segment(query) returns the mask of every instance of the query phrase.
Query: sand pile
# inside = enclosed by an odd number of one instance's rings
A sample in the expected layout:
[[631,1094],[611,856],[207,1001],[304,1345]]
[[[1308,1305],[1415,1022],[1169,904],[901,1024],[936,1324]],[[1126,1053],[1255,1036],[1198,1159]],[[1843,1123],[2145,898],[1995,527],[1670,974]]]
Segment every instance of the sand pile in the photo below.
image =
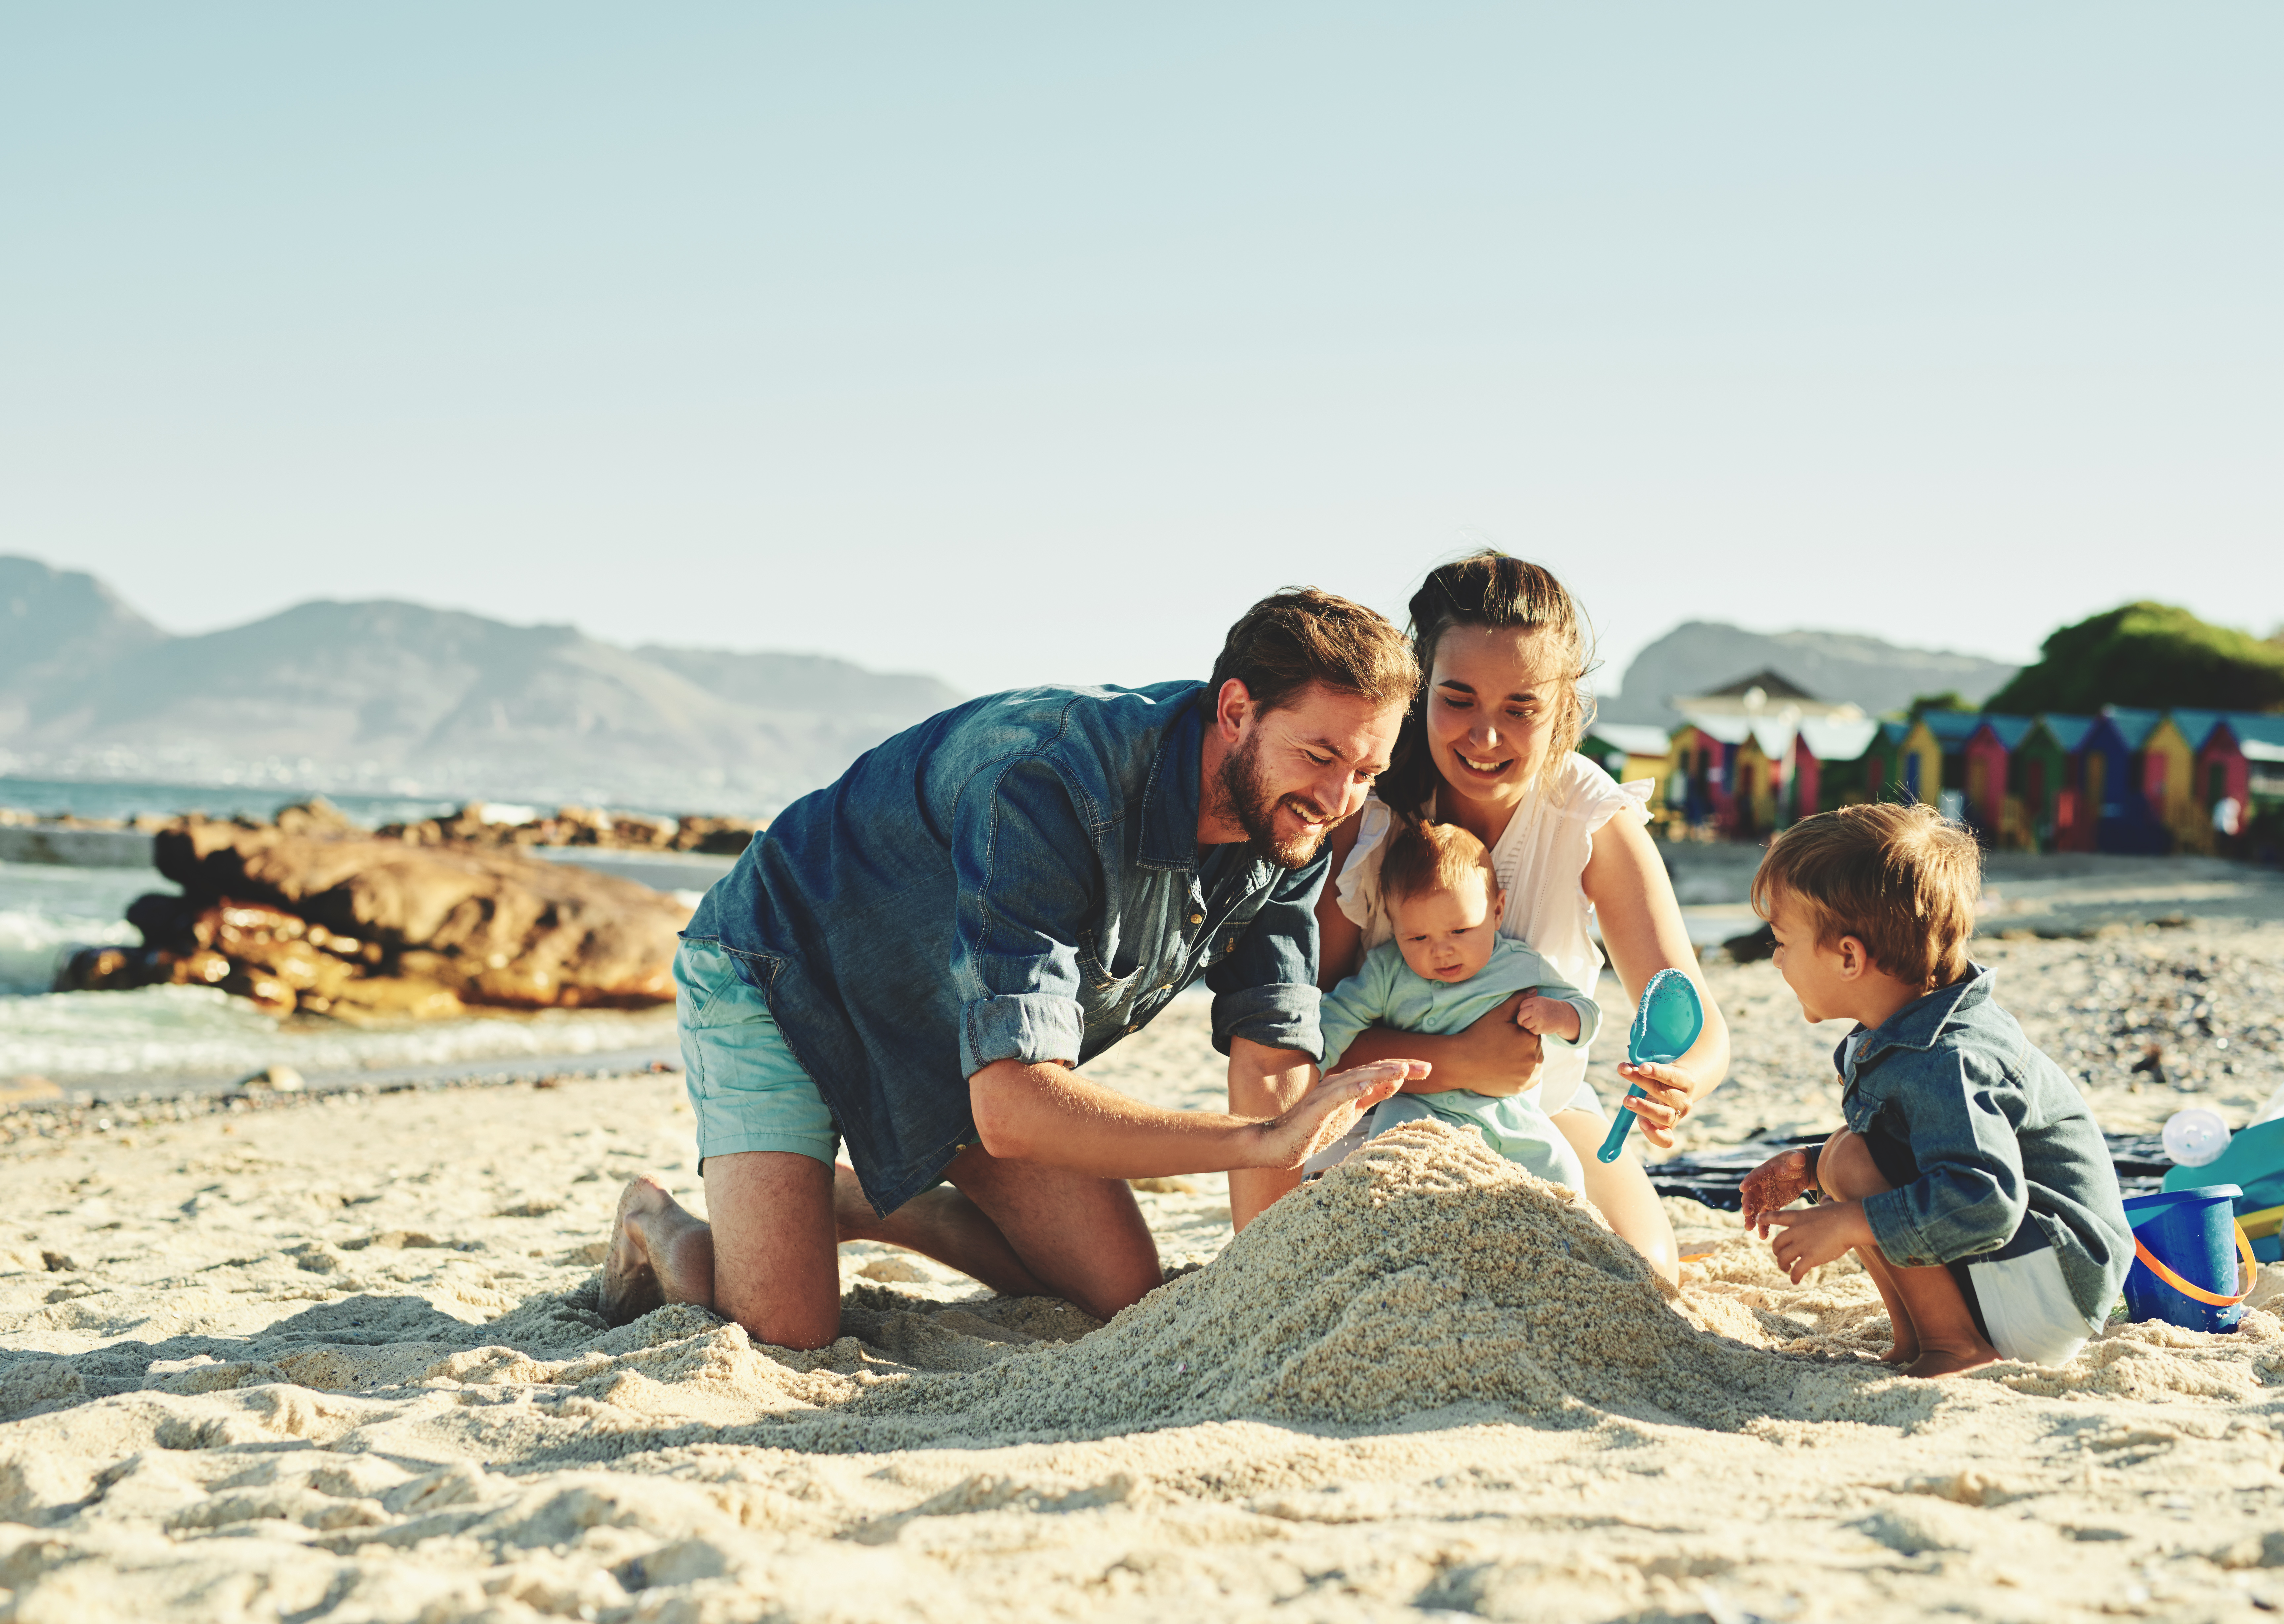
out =
[[1248,1227],[1210,1269],[1174,1281],[1083,1342],[1010,1362],[982,1386],[927,1379],[875,1395],[860,1409],[925,1409],[973,1438],[1100,1437],[1239,1416],[1357,1425],[1460,1405],[1493,1407],[1566,1425],[1590,1425],[1604,1413],[1732,1430],[1765,1415],[1806,1416],[1855,1401],[1875,1373],[1842,1372],[1706,1334],[1678,1313],[1644,1264],[1581,1202],[1441,1124],[1418,1123],[1386,1136]]

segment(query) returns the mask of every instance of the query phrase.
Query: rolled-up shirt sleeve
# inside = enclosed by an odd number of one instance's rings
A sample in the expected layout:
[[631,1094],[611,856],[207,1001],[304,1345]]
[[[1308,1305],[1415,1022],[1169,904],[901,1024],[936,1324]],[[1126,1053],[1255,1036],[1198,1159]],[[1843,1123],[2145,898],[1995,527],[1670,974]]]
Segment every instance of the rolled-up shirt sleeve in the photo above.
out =
[[1892,1095],[1889,1107],[1898,1113],[1920,1175],[1912,1183],[1864,1198],[1864,1211],[1883,1257],[1897,1267],[1920,1267],[1949,1262],[1999,1249],[2014,1237],[2030,1206],[2015,1120],[2001,1091],[1979,1085],[1964,1063],[1954,1061],[1950,1076],[1927,1078]]
[[1099,878],[1099,861],[1087,827],[1061,778],[1044,762],[1029,757],[992,764],[971,779],[957,803],[951,844],[957,888],[957,920],[950,971],[963,1002],[959,1041],[961,1074],[969,1077],[998,1060],[1077,1062],[1083,1038],[1077,939]]
[[1205,980],[1215,995],[1212,1013],[1213,1043],[1225,1056],[1238,1037],[1267,1047],[1295,1050],[1321,1061],[1323,1048],[1318,1019],[1320,995],[1316,983],[1319,953],[1315,906],[1328,871],[1329,855],[1323,854],[1301,870],[1281,873],[1267,901],[1240,937],[1236,948],[1208,970]]
[[1380,1021],[1385,1015],[1394,978],[1389,956],[1376,951],[1367,956],[1363,967],[1322,996],[1318,1016],[1322,1050],[1321,1063],[1327,1068],[1333,1066],[1361,1032]]

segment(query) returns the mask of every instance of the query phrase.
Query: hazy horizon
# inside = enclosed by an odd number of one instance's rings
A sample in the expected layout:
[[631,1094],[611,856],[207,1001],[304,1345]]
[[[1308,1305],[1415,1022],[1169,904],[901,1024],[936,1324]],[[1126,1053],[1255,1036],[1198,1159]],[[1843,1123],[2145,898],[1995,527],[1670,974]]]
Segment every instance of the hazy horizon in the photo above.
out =
[[[168,627],[137,600],[134,595],[119,583],[96,572],[77,572],[90,574],[111,591],[125,607],[145,618],[170,636],[207,636],[217,631],[226,631],[261,622],[286,611],[311,603],[337,602],[400,602],[435,612],[472,613],[513,627],[529,628],[567,624],[583,634],[632,649],[640,646],[606,637],[570,622],[516,621],[455,605],[424,601],[413,593],[393,593],[359,600],[323,597],[304,599],[245,619],[186,634]],[[719,651],[739,653],[785,655],[799,658],[814,657],[836,660],[848,660],[875,674],[888,675],[914,675],[928,678],[958,688],[938,672],[869,665],[831,649],[780,644],[756,644],[745,648]],[[1762,628],[1742,626],[1734,621],[1709,621],[1703,617],[1691,617],[1663,629],[1645,641],[1644,647],[1692,622],[1733,627],[1761,636],[1781,636],[1798,634],[1822,636],[1835,632],[1831,627],[1803,626]],[[1605,662],[1596,672],[1592,682],[1597,693],[1605,699],[1613,698],[1622,691],[1623,668],[1614,668]],[[1979,651],[1955,648],[1934,644],[1911,644],[1887,637],[1884,641],[1916,652],[1960,654],[1978,658],[1997,658],[1982,655]],[[1158,677],[1144,680],[1168,680],[1195,673],[1169,669]],[[668,644],[661,646],[700,649],[708,645]],[[1879,636],[1875,634],[1840,632],[1841,636]],[[963,690],[970,695],[987,691]],[[12,556],[0,552],[0,560]],[[34,558],[35,562],[47,564],[47,560]],[[1748,674],[1741,670],[1734,675],[1740,676]],[[1638,655],[1641,651],[1639,647],[1632,652]],[[1011,686],[1025,685],[1020,682]],[[16,554],[20,558],[32,555]]]

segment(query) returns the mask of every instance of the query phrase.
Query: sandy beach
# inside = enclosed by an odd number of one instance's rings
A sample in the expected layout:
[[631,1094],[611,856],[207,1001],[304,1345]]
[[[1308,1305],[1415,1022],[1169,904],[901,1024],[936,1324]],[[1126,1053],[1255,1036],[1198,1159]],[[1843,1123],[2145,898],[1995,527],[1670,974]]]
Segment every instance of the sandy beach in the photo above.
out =
[[[235,1110],[176,1104],[56,1125],[0,1148],[10,1205],[0,1235],[0,1576],[11,1620],[824,1620],[1224,1617],[1591,1619],[2232,1618],[2284,1605],[2284,1429],[2270,1385],[2284,1359],[2283,1269],[2267,1269],[2236,1336],[2118,1325],[2061,1371],[2007,1363],[1943,1385],[1905,1381],[1873,1362],[1887,1328],[1867,1279],[1845,1263],[1792,1287],[1731,1215],[1671,1202],[1692,1263],[1669,1294],[1584,1211],[1454,1136],[1421,1128],[1388,1138],[1232,1242],[1218,1177],[1143,1191],[1170,1283],[1105,1328],[1059,1301],[997,1299],[924,1260],[880,1245],[844,1247],[845,1337],[816,1355],[763,1348],[705,1312],[671,1308],[612,1331],[591,1311],[600,1239],[624,1176],[650,1170],[694,1205],[689,1113],[672,1074],[559,1083],[308,1097]],[[1976,944],[2027,1024],[2085,1083],[2107,1128],[2142,1131],[2191,1098],[2243,1121],[2277,1089],[2284,926],[2211,923]],[[1739,1035],[1735,1074],[1690,1127],[1698,1146],[1834,1121],[1828,1050],[1764,963],[1713,972]],[[1169,1105],[1211,1104],[1222,1087],[1200,1005],[1190,1000],[1091,1069],[1115,1085]],[[2163,1024],[2165,1072],[2130,1070]]]

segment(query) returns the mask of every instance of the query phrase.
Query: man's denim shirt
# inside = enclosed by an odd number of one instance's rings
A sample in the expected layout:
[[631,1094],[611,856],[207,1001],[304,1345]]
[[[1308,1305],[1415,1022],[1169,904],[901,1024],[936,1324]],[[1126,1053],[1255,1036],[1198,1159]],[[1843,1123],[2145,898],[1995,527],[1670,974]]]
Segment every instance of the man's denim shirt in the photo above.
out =
[[2107,1143],[2076,1086],[1993,1000],[1994,972],[1972,964],[1968,977],[1905,1005],[1877,1029],[1858,1028],[1834,1053],[1844,1083],[1842,1108],[1850,1129],[1907,1141],[1920,1176],[1908,1185],[1865,1198],[1864,1208],[1881,1253],[1890,1263],[1906,1268],[2022,1254],[2053,1245],[2075,1303],[2094,1326],[2106,1319],[2134,1256],[2133,1241]]
[[1242,847],[1198,846],[1205,685],[1186,681],[1139,688],[1040,688],[987,696],[946,712],[868,751],[838,781],[786,808],[702,901],[684,936],[718,941],[757,990],[831,1111],[869,1199],[884,1214],[930,1186],[961,1146],[978,1142],[966,1079],[995,1060],[1084,1062],[1148,1022],[1201,973],[1214,992],[1213,1041],[1226,1054],[1233,1037],[1318,1057],[1316,903],[1328,859],[1287,872]]

